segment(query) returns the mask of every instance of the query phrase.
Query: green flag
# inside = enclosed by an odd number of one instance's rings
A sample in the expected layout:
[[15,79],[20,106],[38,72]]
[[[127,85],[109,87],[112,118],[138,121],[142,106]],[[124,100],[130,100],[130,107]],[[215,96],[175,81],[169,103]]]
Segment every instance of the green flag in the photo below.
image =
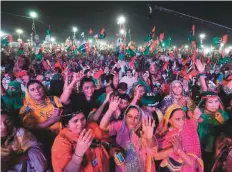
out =
[[136,56],[136,53],[132,50],[129,48],[126,50],[128,56],[131,57],[132,57]]
[[172,45],[172,40],[170,36],[168,39],[168,47],[170,48]]
[[129,29],[126,35],[126,47],[127,47],[131,40],[131,30]]
[[144,53],[144,55],[149,56],[150,54],[150,45],[146,47]]
[[213,47],[216,47],[214,48],[219,49],[220,48],[221,40],[219,37],[214,37],[212,43]]

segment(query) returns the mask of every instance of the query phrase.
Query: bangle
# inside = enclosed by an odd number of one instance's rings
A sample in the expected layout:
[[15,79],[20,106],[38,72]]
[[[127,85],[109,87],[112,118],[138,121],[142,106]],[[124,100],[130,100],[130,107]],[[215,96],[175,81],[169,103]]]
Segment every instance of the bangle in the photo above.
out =
[[72,159],[71,161],[72,163],[76,165],[82,165],[80,164],[75,163]]
[[199,77],[204,76],[205,77],[207,76],[203,73],[198,74]]
[[74,155],[78,157],[83,158],[83,156],[77,155],[74,151]]

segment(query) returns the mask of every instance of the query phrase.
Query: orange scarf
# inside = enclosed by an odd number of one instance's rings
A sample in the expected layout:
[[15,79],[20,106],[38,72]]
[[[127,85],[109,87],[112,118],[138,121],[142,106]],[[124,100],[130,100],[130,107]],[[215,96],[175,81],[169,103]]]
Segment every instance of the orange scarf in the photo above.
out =
[[[52,150],[52,163],[54,171],[55,172],[62,172],[63,170],[71,160],[76,146],[76,142],[79,137],[79,135],[71,132],[68,128],[64,128],[59,134],[56,138],[53,145]],[[106,151],[104,147],[102,146],[103,147],[89,148],[87,151],[84,156],[80,170],[80,171],[87,172],[95,172],[93,171],[105,172],[109,171],[109,156]],[[91,123],[87,123],[86,129],[92,129],[94,139],[96,139],[102,141],[109,141],[109,137],[106,133],[101,130],[95,122],[89,122]],[[92,165],[92,161],[97,158],[97,164],[94,168]]]

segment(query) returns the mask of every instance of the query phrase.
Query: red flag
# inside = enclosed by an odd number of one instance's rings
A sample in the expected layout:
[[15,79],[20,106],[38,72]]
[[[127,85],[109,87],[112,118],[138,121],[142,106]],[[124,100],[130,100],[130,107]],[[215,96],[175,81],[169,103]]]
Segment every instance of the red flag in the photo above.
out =
[[152,33],[155,33],[155,27],[156,29],[155,25],[152,30]]
[[164,33],[161,33],[160,36],[160,40],[163,40],[164,38]]
[[91,29],[89,29],[89,35],[92,35],[93,34],[93,30]]
[[106,29],[102,28],[101,33],[102,34],[104,34],[105,30]]
[[192,28],[193,35],[195,35],[195,25],[193,23]]
[[152,30],[152,38],[154,38],[155,34],[155,25]]
[[223,44],[226,44],[227,43],[228,35],[224,35],[222,39]]

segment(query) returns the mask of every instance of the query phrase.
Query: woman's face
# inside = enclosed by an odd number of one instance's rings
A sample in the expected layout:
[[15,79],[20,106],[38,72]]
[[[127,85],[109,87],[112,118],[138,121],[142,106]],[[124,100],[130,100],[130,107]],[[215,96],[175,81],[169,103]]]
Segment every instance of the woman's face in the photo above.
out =
[[125,110],[128,106],[129,104],[128,100],[122,99],[121,100],[119,106],[118,106],[121,111]]
[[0,122],[1,120],[1,137],[5,137],[7,136],[12,132],[13,128],[13,124],[11,120],[7,115],[3,114],[2,113],[0,118],[1,118]]
[[109,68],[107,67],[104,68],[104,73],[107,74],[109,73]]
[[87,77],[89,77],[93,76],[92,70],[91,72],[90,70],[87,74]]
[[37,83],[33,83],[35,84],[31,84],[28,88],[28,92],[33,99],[39,101],[37,100],[42,100],[44,98],[45,94],[44,88],[39,84]]
[[84,83],[82,88],[85,95],[85,96],[89,98],[92,97],[93,93],[94,95],[94,86],[93,82],[86,82]]
[[22,77],[22,80],[24,84],[27,84],[28,83],[30,79],[28,75],[26,75]]
[[219,108],[220,102],[218,98],[216,97],[211,97],[213,98],[208,98],[206,101],[205,107],[208,111],[212,112],[216,112]]
[[69,121],[67,126],[70,131],[77,134],[81,133],[81,131],[85,128],[86,124],[86,119],[83,113],[81,113],[75,116],[70,120]]
[[150,65],[150,66],[149,70],[152,75],[156,74],[157,73],[157,69],[155,65]]
[[185,114],[183,110],[177,110],[177,112],[176,110],[170,119],[169,122],[171,124],[172,128],[182,129],[184,125],[186,117],[185,118]]
[[139,122],[139,113],[137,109],[136,108],[132,108],[127,112],[126,117],[126,122],[128,126],[129,129],[135,129]]
[[140,86],[138,89],[139,94],[139,98],[142,98],[145,93],[145,90],[143,86]]
[[173,83],[172,90],[175,96],[176,95],[178,96],[182,94],[183,88],[181,84],[179,83],[175,83],[174,85]]
[[149,72],[147,71],[143,73],[143,78],[148,78],[149,76]]
[[132,73],[129,69],[127,72],[127,77],[131,78],[132,77]]

